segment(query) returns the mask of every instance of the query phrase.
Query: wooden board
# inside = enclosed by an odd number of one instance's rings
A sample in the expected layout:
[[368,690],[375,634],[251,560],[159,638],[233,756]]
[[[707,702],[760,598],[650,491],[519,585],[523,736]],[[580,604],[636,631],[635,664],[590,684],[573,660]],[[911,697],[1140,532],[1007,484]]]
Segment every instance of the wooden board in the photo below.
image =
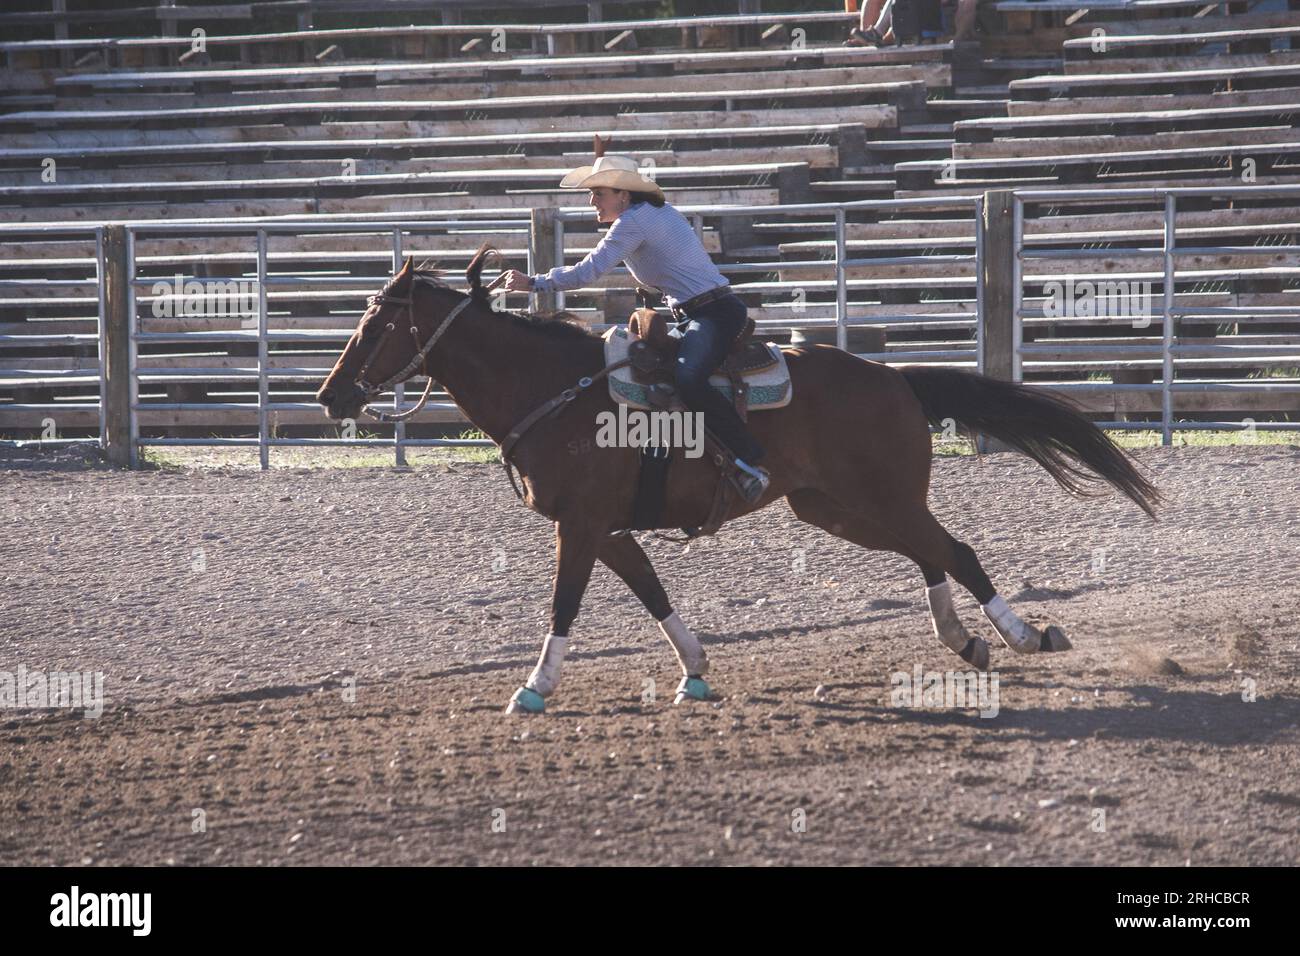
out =
[[[779,68],[806,64],[841,65],[908,64],[941,61],[952,53],[951,43],[873,50],[846,48],[838,45],[754,50],[705,50],[677,49],[614,54],[533,56],[517,55],[479,59],[464,57],[447,60],[401,61],[249,67],[236,69],[172,70],[118,70],[110,72],[82,71],[66,82],[108,86],[122,84],[138,87],[184,83],[186,73],[199,75],[204,81],[237,81],[262,82],[289,79],[307,72],[339,78],[346,76],[397,78],[405,76],[443,76],[490,77],[504,73],[596,74],[603,70],[663,70],[713,72],[751,68]],[[317,43],[351,31],[316,30],[292,34],[248,34],[232,37],[208,37],[210,49],[229,43],[251,44],[299,41]],[[170,40],[147,38],[88,42],[95,48],[121,50],[159,44],[187,48],[192,41],[188,38]],[[12,54],[60,47],[47,40],[21,45],[0,43],[0,51]],[[406,33],[421,37],[436,36],[436,28],[390,27],[383,33],[390,36]],[[523,30],[540,33],[563,29],[563,25],[527,25]],[[473,26],[455,29],[456,36],[476,33]]]
[[6,134],[3,140],[13,148],[41,150],[60,147],[137,146],[172,143],[188,146],[232,143],[255,138],[260,143],[281,140],[288,152],[307,149],[304,140],[353,153],[355,141],[408,137],[413,141],[435,137],[472,137],[477,135],[546,136],[561,132],[580,133],[589,141],[594,131],[622,142],[629,133],[653,139],[652,131],[677,130],[691,120],[714,137],[724,131],[779,127],[783,118],[792,126],[827,124],[861,125],[866,128],[895,128],[898,124],[897,106],[889,104],[872,105],[770,109],[697,110],[690,113],[676,112],[605,114],[588,116],[522,117],[508,119],[452,120],[437,122],[406,120],[382,122],[333,122],[317,125],[272,125],[256,127],[205,127],[189,130],[86,129]]
[[[1013,100],[1008,105],[1008,117],[1040,117],[1080,113],[1089,114],[1115,114],[1127,120],[1128,114],[1157,111],[1189,111],[1212,110],[1235,107],[1264,107],[1270,104],[1292,105],[1300,100],[1300,91],[1292,89],[1232,91],[1195,94],[1168,93],[1164,94],[1066,98],[1043,100]],[[1226,113],[1221,122],[1228,126],[1237,116]]]
[[1111,135],[1038,137],[1020,137],[984,143],[958,143],[953,146],[953,158],[960,159],[1006,158],[1013,157],[1040,157],[1048,161],[1061,154],[1105,154],[1138,151],[1189,148],[1201,146],[1232,145],[1277,142],[1292,142],[1300,140],[1300,129],[1289,126],[1275,125],[1259,128],[1158,132],[1146,135],[1121,136]]
[[1022,130],[1036,131],[1045,127],[1058,128],[1082,128],[1094,127],[1100,132],[1110,132],[1116,124],[1153,125],[1187,124],[1193,122],[1213,121],[1227,126],[1256,125],[1279,115],[1300,113],[1300,93],[1287,103],[1200,109],[1140,110],[1080,113],[1071,111],[1063,107],[1063,112],[1046,115],[1017,115],[956,121],[953,127],[954,137],[960,141],[969,141],[972,133],[1013,134]]
[[[0,149],[0,162],[28,165],[49,156],[59,160],[106,162],[123,158],[167,162],[178,158],[187,161],[223,159],[249,152],[286,159],[295,154],[310,158],[327,153],[340,157],[359,157],[377,154],[438,154],[445,148],[474,148],[482,154],[500,154],[512,147],[555,150],[589,148],[592,131],[557,129],[534,133],[516,129],[503,133],[470,133],[444,136],[321,138],[319,129],[313,138],[306,129],[294,138],[252,139],[241,141],[197,141],[188,133],[185,142],[169,143],[154,140],[156,131],[139,130],[138,143],[107,144],[96,131],[86,131],[87,145],[57,146],[42,134],[14,134]],[[825,123],[756,124],[746,127],[727,128],[725,135],[730,142],[752,139],[771,142],[778,137],[831,137],[865,128],[861,123],[832,121]],[[624,123],[621,127],[603,126],[602,133],[616,128],[619,144],[633,143],[643,150],[650,143],[716,139],[721,131],[706,125],[640,129]]]
[[1189,55],[1170,57],[1122,58],[1114,55],[1100,56],[1093,60],[1064,62],[1064,72],[1068,75],[1094,74],[1101,73],[1108,74],[1145,75],[1152,72],[1159,73],[1199,70],[1230,70],[1255,67],[1293,65],[1300,63],[1300,50],[1267,53],[1196,55]]
[[1171,71],[1150,71],[1135,75],[1105,72],[1031,77],[1012,80],[1008,86],[1014,99],[1020,92],[1065,89],[1074,90],[1139,85],[1154,87],[1165,85],[1184,86],[1196,84],[1246,80],[1259,81],[1278,80],[1277,86],[1293,86],[1300,77],[1300,65],[1289,62],[1278,65],[1233,67],[1207,65],[1201,68]]
[[[426,189],[432,191],[462,191],[473,187],[481,194],[557,186],[569,169],[560,165],[541,168],[504,168],[417,172],[394,174],[363,174],[347,177],[336,174],[323,178],[177,180],[165,179],[139,182],[65,183],[0,187],[0,204],[29,200],[64,197],[66,201],[104,202],[106,197],[125,202],[138,195],[169,199],[192,194],[214,200],[240,194],[261,195],[279,191],[290,195],[316,195],[328,189],[354,189],[368,193],[383,190],[413,192]],[[666,166],[656,168],[655,174],[663,189],[672,189],[675,180],[679,187],[693,180],[719,183],[773,175],[801,165],[780,163],[725,166]]]
[[924,90],[924,84],[881,82],[787,89],[731,89],[664,93],[651,90],[632,93],[576,93],[560,98],[544,95],[423,100],[383,100],[334,102],[327,100],[298,99],[282,103],[154,110],[72,110],[22,111],[0,114],[0,127],[55,126],[66,128],[78,125],[121,126],[136,123],[169,121],[196,127],[209,123],[225,125],[255,125],[259,122],[284,122],[289,116],[374,117],[392,113],[428,115],[440,112],[481,111],[488,115],[495,110],[527,114],[577,106],[608,107],[619,112],[634,104],[650,110],[665,106],[688,109],[721,101],[742,102],[757,99],[820,99],[827,102],[859,102],[866,98],[875,103],[895,102]]
[[[773,89],[778,90],[885,82],[920,82],[929,88],[944,89],[951,86],[951,68],[946,64],[936,62],[916,64],[886,64],[753,72],[701,73],[661,76],[583,76],[570,79],[558,78],[551,72],[517,80],[481,80],[439,83],[430,81],[427,76],[413,73],[414,80],[400,84],[389,82],[367,87],[340,88],[328,71],[305,71],[295,85],[269,83],[263,87],[249,85],[247,80],[233,90],[209,93],[183,92],[142,92],[131,89],[90,96],[62,96],[57,100],[61,109],[116,109],[217,108],[233,104],[271,105],[308,97],[335,102],[361,101],[381,98],[386,101],[426,100],[430,101],[539,96],[558,98],[590,93],[625,94]],[[191,85],[197,73],[182,74],[184,84]]]
[[[68,162],[58,164],[59,183],[66,185],[132,184],[162,181],[168,184],[209,181],[229,182],[306,181],[338,177],[344,170],[344,160],[279,160],[258,164],[235,164],[201,163],[163,167],[129,166],[107,169],[96,167],[80,168]],[[828,170],[838,168],[838,148],[830,145],[773,145],[766,148],[680,151],[668,150],[621,150],[619,154],[631,156],[639,162],[652,161],[659,170],[696,167],[706,160],[707,165],[732,168],[763,163],[773,164],[806,163],[812,168]],[[454,171],[471,175],[478,170],[566,170],[590,162],[590,156],[574,156],[558,166],[555,157],[499,156],[479,157],[458,156],[401,160],[354,159],[348,165],[357,177],[419,175]],[[40,186],[40,167],[20,172],[0,171],[0,188],[14,186]]]
[[[1118,52],[1130,52],[1138,49],[1168,47],[1200,43],[1240,42],[1263,39],[1284,38],[1300,38],[1300,25],[1291,24],[1253,29],[1245,26],[1218,30],[1200,30],[1185,32],[1172,32],[1164,29],[1143,34],[1108,36],[1106,40],[1106,53],[1092,54],[1101,61]],[[1081,37],[1068,40],[1062,45],[1066,52],[1091,52],[1094,42],[1092,37]],[[1175,21],[1174,26],[1186,26]],[[1236,21],[1242,19],[1234,16],[1231,20]]]
[[895,169],[900,174],[910,170],[924,172],[942,171],[947,168],[955,169],[959,174],[968,170],[995,171],[1073,165],[1141,163],[1157,163],[1230,156],[1275,156],[1300,152],[1300,136],[1279,142],[1233,144],[1229,143],[1179,148],[1057,154],[1046,157],[1040,156],[977,156],[966,159],[928,160],[897,163]]

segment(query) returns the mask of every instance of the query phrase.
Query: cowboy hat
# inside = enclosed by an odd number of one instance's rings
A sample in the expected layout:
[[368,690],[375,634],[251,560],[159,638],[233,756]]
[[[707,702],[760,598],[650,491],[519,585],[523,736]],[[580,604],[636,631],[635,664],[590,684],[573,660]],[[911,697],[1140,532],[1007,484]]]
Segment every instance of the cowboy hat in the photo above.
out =
[[600,155],[594,164],[580,167],[568,173],[559,183],[562,188],[587,188],[604,187],[652,194],[663,200],[663,192],[657,184],[641,175],[636,161],[630,157],[614,155]]

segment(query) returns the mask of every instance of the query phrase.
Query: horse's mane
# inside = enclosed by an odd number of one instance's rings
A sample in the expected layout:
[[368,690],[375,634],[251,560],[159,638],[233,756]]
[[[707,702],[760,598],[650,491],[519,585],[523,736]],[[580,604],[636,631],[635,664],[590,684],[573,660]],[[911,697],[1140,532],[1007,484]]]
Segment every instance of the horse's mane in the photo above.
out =
[[[499,311],[498,314],[509,318],[514,326],[538,332],[550,337],[560,339],[600,339],[599,335],[588,328],[572,313],[563,310],[549,313],[535,313],[512,311]],[[491,308],[489,294],[482,284],[481,273],[488,260],[493,259],[498,265],[504,261],[503,253],[485,241],[472,257],[465,274],[470,287],[470,297],[478,304],[486,308]],[[440,286],[447,286],[440,278],[440,273],[417,270],[417,274]]]

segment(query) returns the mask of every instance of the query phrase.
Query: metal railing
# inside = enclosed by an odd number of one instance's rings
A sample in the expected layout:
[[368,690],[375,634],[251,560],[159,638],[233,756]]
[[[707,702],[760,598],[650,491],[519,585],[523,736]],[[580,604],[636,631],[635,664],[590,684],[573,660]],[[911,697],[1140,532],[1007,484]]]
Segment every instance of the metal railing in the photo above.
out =
[[[719,266],[720,271],[729,274],[818,271],[833,265],[835,293],[831,320],[814,317],[772,320],[756,319],[756,330],[772,329],[793,330],[835,328],[837,347],[847,349],[849,329],[885,326],[899,317],[886,315],[870,319],[853,316],[848,297],[848,269],[895,264],[905,259],[851,258],[847,254],[846,217],[849,212],[900,212],[912,209],[972,211],[978,226],[982,197],[954,196],[938,198],[890,200],[862,200],[837,203],[788,204],[784,205],[684,206],[675,207],[692,222],[697,235],[703,240],[705,220],[762,216],[766,221],[778,217],[827,216],[826,228],[833,236],[835,257],[831,260],[792,260],[775,263],[726,263]],[[557,265],[565,262],[565,223],[592,220],[593,210],[556,210],[553,261]],[[896,361],[902,358],[922,358],[920,353],[881,352],[877,353],[857,353],[863,358],[881,361]],[[764,293],[777,289],[799,290],[806,287],[807,283],[785,281],[763,286]],[[982,266],[983,244],[977,241],[973,256],[977,278]],[[744,283],[731,282],[732,288],[740,294],[751,288]],[[565,308],[565,292],[555,292],[558,308]],[[608,274],[631,276],[626,267],[619,267]],[[978,310],[969,316],[972,327],[978,327]],[[825,311],[810,303],[806,310],[812,312]],[[536,264],[530,259],[530,271],[537,272]],[[908,321],[918,321],[919,315],[909,315]],[[951,321],[955,316],[946,312],[944,318]]]
[[[98,442],[102,448],[106,440],[105,412],[103,398],[106,393],[104,354],[104,281],[103,226],[34,224],[29,226],[0,226],[0,241],[5,234],[39,235],[45,238],[94,241],[95,245],[93,281],[97,291],[97,327],[94,333],[57,332],[37,335],[0,333],[0,350],[35,345],[82,345],[94,340],[97,344],[98,380],[99,395],[94,405],[97,417]],[[19,371],[6,367],[0,361],[0,378],[14,378],[18,384],[9,387],[29,388],[65,385],[71,382],[84,380],[89,377],[79,369]],[[54,411],[48,405],[26,402],[11,402],[0,405],[2,410],[48,414]],[[3,443],[5,444],[64,445],[85,443],[90,439],[57,437]],[[30,281],[0,278],[0,292],[11,289],[27,289]],[[56,288],[85,284],[86,280],[42,280],[43,287]],[[85,404],[64,403],[60,410],[85,410]],[[50,297],[51,303],[60,301]]]
[[[446,231],[459,228],[492,229],[526,229],[527,221],[498,219],[450,219],[432,221],[300,222],[240,224],[228,223],[204,227],[208,234],[252,235],[256,243],[256,274],[251,279],[257,290],[256,328],[204,333],[206,341],[257,341],[256,377],[258,392],[256,407],[241,403],[140,402],[139,389],[141,377],[161,378],[166,370],[140,368],[138,345],[150,343],[182,343],[194,340],[194,332],[141,332],[138,328],[137,287],[156,280],[137,276],[135,246],[138,235],[158,236],[193,232],[193,227],[165,224],[133,224],[127,227],[127,251],[129,343],[131,466],[138,465],[138,449],[143,446],[258,446],[261,468],[269,467],[269,448],[299,446],[392,446],[397,465],[404,465],[406,447],[492,446],[491,439],[423,439],[406,437],[406,422],[395,422],[393,438],[287,438],[271,435],[270,415],[277,411],[320,410],[314,402],[271,401],[270,378],[321,378],[321,370],[305,368],[269,368],[269,347],[272,342],[309,342],[350,336],[351,328],[314,334],[304,331],[271,331],[268,327],[268,292],[270,288],[306,288],[323,280],[269,274],[268,235],[277,234],[391,233],[392,272],[400,270],[404,255],[403,236]],[[140,411],[199,411],[210,410],[249,411],[256,408],[258,437],[140,437]],[[331,285],[357,285],[377,292],[386,278],[332,276],[326,280]],[[392,388],[393,411],[405,411],[403,384]],[[427,402],[426,409],[448,411],[458,409],[453,402]],[[237,373],[229,378],[248,378],[247,373]],[[184,377],[187,369],[180,369],[177,377]]]
[[[330,274],[314,278],[274,273],[267,240],[275,235],[389,234],[394,272],[403,258],[404,237],[462,229],[528,231],[527,220],[448,212],[449,218],[382,219],[358,217],[206,222],[138,222],[126,224],[130,461],[137,464],[140,447],[176,445],[257,446],[262,467],[267,467],[272,446],[392,446],[397,464],[405,464],[405,448],[493,444],[487,439],[411,439],[399,422],[391,438],[284,438],[272,433],[271,416],[280,411],[318,410],[314,402],[272,401],[270,379],[320,379],[321,368],[271,368],[270,346],[281,342],[343,340],[353,330],[281,330],[268,328],[270,289],[305,288],[320,282],[377,290],[384,279]],[[859,353],[861,357],[888,362],[942,361],[986,370],[985,272],[990,240],[985,225],[986,196],[953,197],[768,206],[678,207],[703,239],[706,223],[741,218],[775,224],[792,219],[824,236],[830,258],[720,264],[721,272],[737,277],[769,273],[796,274],[773,282],[732,282],[737,291],[771,295],[807,288],[823,295],[788,318],[756,318],[759,330],[834,330],[836,345],[847,349],[851,329],[909,324],[923,328],[930,322],[971,329],[975,342],[917,348],[904,341],[891,351]],[[1098,387],[1115,392],[1160,392],[1160,427],[1165,444],[1178,429],[1243,428],[1242,422],[1175,422],[1174,395],[1185,392],[1300,392],[1300,383],[1175,381],[1181,360],[1213,357],[1230,366],[1300,361],[1300,346],[1191,345],[1178,343],[1177,320],[1189,317],[1219,318],[1266,312],[1284,319],[1300,317],[1293,307],[1178,307],[1177,284],[1186,278],[1175,260],[1180,252],[1274,255],[1288,246],[1180,246],[1177,242],[1178,203],[1183,197],[1300,198],[1300,187],[1244,186],[1164,189],[1018,190],[1013,191],[1011,355],[998,351],[998,368],[1010,368],[1013,381],[1042,365],[1045,353],[1098,352],[1098,346],[1024,342],[1023,321],[1042,319],[1042,311],[1025,305],[1025,265],[1059,259],[1104,258],[1131,251],[1163,258],[1161,318],[1161,342],[1106,345],[1101,349],[1117,358],[1160,359],[1160,383],[1042,383],[1066,391]],[[851,302],[850,270],[927,261],[927,257],[862,258],[849,256],[848,217],[856,212],[899,213],[912,209],[969,211],[973,216],[974,252],[969,256],[947,256],[944,261],[967,261],[975,267],[975,300],[975,310],[895,313],[883,304],[870,311]],[[137,274],[136,238],[194,236],[246,236],[255,247],[256,269],[244,279],[256,287],[256,321],[238,329],[211,331],[140,331],[136,288],[155,280]],[[1163,241],[1159,248],[1133,250],[1061,247],[1069,235],[1044,242],[1025,241],[1025,205],[1097,203],[1104,199],[1163,204]],[[186,369],[141,368],[140,346],[213,342],[257,343],[255,367],[228,370],[222,378],[257,382],[257,402],[140,402],[140,381],[184,381]],[[230,411],[256,414],[257,437],[141,437],[140,412]],[[105,226],[0,226],[0,234],[95,238],[99,325],[99,437],[106,442],[106,293]],[[535,273],[566,262],[566,223],[591,222],[592,209],[554,209],[554,231],[543,249],[531,233],[528,269]],[[799,282],[798,272],[833,269],[833,281]],[[1151,428],[1154,421],[1100,421],[1107,428]],[[1258,422],[1258,429],[1297,427],[1289,422]],[[393,409],[405,408],[401,385],[393,391]],[[428,407],[450,413],[457,407],[452,402],[434,402]],[[0,336],[0,342],[20,342],[25,336]],[[555,293],[560,308],[565,304],[564,293]]]
[[[1178,345],[1178,320],[1196,316],[1228,319],[1262,314],[1259,306],[1176,307],[1177,284],[1190,278],[1176,269],[1175,258],[1180,253],[1269,255],[1300,249],[1271,245],[1241,246],[1179,246],[1177,242],[1178,201],[1183,198],[1300,199],[1300,186],[1247,186],[1098,189],[1019,189],[1014,192],[1013,362],[1013,381],[1023,381],[1024,361],[1046,353],[1097,352],[1097,345],[1023,344],[1023,321],[1031,312],[1024,305],[1024,263],[1034,260],[1114,258],[1118,250],[1078,248],[1036,250],[1025,245],[1025,204],[1069,204],[1105,201],[1150,201],[1163,203],[1163,238],[1161,247],[1120,250],[1129,254],[1162,256],[1161,339],[1158,348],[1145,344],[1118,344],[1105,346],[1107,352],[1117,358],[1160,359],[1161,379],[1158,383],[1110,383],[1107,388],[1116,392],[1159,392],[1161,397],[1160,427],[1163,445],[1171,445],[1173,431],[1243,429],[1242,422],[1174,421],[1173,398],[1176,393],[1221,392],[1300,393],[1300,384],[1250,380],[1225,383],[1176,381],[1179,359],[1212,358],[1222,365],[1300,363],[1300,345]],[[1148,429],[1154,423],[1125,421],[1098,422],[1101,427],[1116,429]],[[1266,313],[1279,319],[1300,319],[1300,296],[1296,307],[1281,307]],[[1247,422],[1258,430],[1296,429],[1296,422]],[[1072,387],[1063,383],[1044,383],[1067,392]],[[1032,310],[1033,317],[1040,317],[1041,310]]]

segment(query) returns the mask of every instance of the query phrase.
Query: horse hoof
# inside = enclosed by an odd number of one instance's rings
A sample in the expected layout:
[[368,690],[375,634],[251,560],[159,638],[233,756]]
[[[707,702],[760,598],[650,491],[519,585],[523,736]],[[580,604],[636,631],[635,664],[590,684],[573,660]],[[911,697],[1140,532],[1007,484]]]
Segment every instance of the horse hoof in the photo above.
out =
[[987,671],[990,666],[990,650],[989,645],[984,639],[971,637],[959,655],[960,657],[979,671]]
[[540,714],[544,712],[545,704],[544,698],[534,690],[526,687],[520,687],[512,697],[506,709],[506,714]]
[[683,678],[677,689],[674,704],[679,704],[686,700],[708,700],[711,692],[707,684],[699,676]]
[[1047,627],[1042,636],[1040,650],[1044,652],[1055,652],[1072,650],[1072,645],[1062,630],[1054,624]]

